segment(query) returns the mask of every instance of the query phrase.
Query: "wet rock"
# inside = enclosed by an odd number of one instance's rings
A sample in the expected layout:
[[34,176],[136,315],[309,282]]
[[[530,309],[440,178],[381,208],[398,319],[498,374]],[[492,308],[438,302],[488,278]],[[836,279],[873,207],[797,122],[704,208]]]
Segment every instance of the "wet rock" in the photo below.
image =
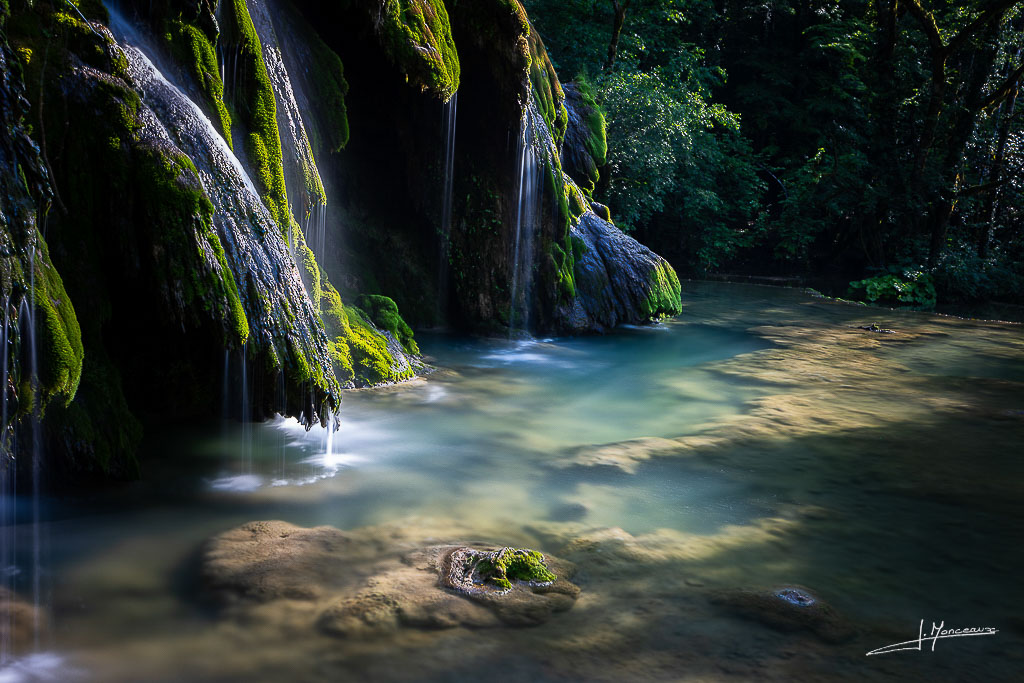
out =
[[302,528],[282,521],[261,521],[248,523],[217,536],[208,543],[203,556],[202,575],[204,585],[217,602],[227,605],[243,602],[259,603],[282,599],[314,601],[346,587],[352,580],[339,561],[347,555],[353,543],[348,535],[332,527]]
[[800,586],[788,585],[769,589],[732,591],[719,593],[712,598],[712,602],[723,606],[739,616],[755,620],[781,631],[809,631],[825,642],[836,643],[847,641],[856,634],[849,622],[832,607],[808,589]]
[[542,584],[517,581],[507,590],[473,583],[459,571],[468,556],[485,556],[500,552],[485,547],[449,546],[433,546],[404,556],[402,565],[376,575],[368,581],[366,587],[355,595],[341,597],[322,612],[317,622],[319,629],[331,635],[351,638],[366,637],[394,631],[403,626],[430,629],[442,629],[458,627],[485,628],[504,625],[531,626],[547,622],[555,613],[570,610],[579,594],[579,588],[568,580],[575,572],[573,565],[551,557],[545,557],[546,564],[557,574],[554,581]]
[[600,218],[610,223],[613,223],[609,207],[603,204],[596,202],[591,202],[591,210]]
[[573,330],[603,330],[621,324],[646,322],[659,317],[676,315],[681,312],[680,286],[677,276],[667,261],[589,210],[571,230],[572,237],[580,247],[574,266],[576,296],[569,305],[560,308],[559,313],[563,325]]
[[579,521],[585,518],[589,512],[587,506],[581,503],[567,503],[555,506],[548,512],[548,519],[557,522],[566,522]]
[[303,528],[279,521],[248,523],[211,539],[203,552],[202,581],[215,600],[233,616],[279,624],[283,628],[306,628],[337,637],[364,638],[395,632],[403,627],[437,630],[462,626],[476,628],[537,625],[572,607],[580,592],[570,580],[576,572],[574,564],[534,551],[473,544],[419,546],[410,550],[408,540],[400,534],[382,535],[380,530],[343,532],[331,527]]
[[[35,633],[35,626],[40,617],[33,605],[21,599],[14,593],[5,588],[0,588],[0,641],[9,645],[14,652],[20,652],[29,648],[33,645]],[[40,629],[45,633],[45,624],[40,623]]]

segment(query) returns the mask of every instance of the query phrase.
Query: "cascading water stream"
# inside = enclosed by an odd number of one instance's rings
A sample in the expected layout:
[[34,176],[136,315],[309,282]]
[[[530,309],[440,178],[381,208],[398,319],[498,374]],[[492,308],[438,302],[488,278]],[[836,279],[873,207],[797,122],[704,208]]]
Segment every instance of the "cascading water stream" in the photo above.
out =
[[531,95],[523,112],[517,150],[517,161],[518,177],[511,299],[509,326],[510,335],[529,331],[531,294],[534,258],[533,239],[542,199],[542,192],[540,160],[543,150],[540,146],[543,140],[538,131],[544,125]]
[[302,79],[292,79],[285,62],[274,14],[287,10],[278,7],[272,8],[266,0],[246,0],[248,10],[262,47],[262,54],[275,97],[277,121],[281,144],[286,191],[296,223],[302,226],[305,240],[319,263],[323,266],[327,251],[326,226],[328,198],[313,153],[299,101],[310,102],[303,92]]
[[[129,78],[145,104],[139,111],[142,136],[152,138],[161,145],[172,145],[190,158],[198,172],[199,180],[213,205],[213,222],[235,280],[248,322],[250,346],[263,351],[272,346],[280,357],[285,356],[290,348],[297,348],[328,368],[330,363],[326,338],[308,294],[303,285],[286,239],[290,227],[278,225],[271,216],[243,165],[199,106],[184,92],[165,77],[154,61],[160,53],[160,45],[136,29],[115,10],[111,10],[111,27],[127,57]],[[201,249],[209,254],[213,248],[202,244],[203,237],[198,234]],[[307,422],[318,418],[315,412],[305,411]],[[211,261],[211,268],[217,270],[220,266]]]
[[442,123],[444,131],[444,183],[443,187],[441,229],[439,252],[439,270],[438,277],[439,287],[438,298],[443,320],[447,295],[447,283],[449,262],[454,183],[454,166],[458,93],[457,90],[442,107]]

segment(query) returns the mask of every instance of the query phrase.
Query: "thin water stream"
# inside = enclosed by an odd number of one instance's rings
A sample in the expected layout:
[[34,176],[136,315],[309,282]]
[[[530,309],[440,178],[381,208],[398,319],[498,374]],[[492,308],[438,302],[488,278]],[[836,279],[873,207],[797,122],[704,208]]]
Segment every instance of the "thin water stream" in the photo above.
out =
[[[41,502],[54,582],[45,652],[3,671],[0,680],[27,680],[33,663],[60,680],[459,680],[485,672],[493,680],[1011,680],[1017,672],[1024,624],[1019,616],[1024,467],[1014,446],[1024,438],[1024,335],[1020,326],[869,309],[812,298],[802,292],[742,285],[684,283],[684,315],[660,325],[574,339],[488,340],[422,335],[419,343],[439,370],[426,379],[384,390],[348,392],[335,435],[282,420],[255,426],[247,446],[243,427],[197,426],[149,436],[144,454],[144,480],[123,490]],[[533,547],[576,564],[580,595],[572,609],[532,628],[369,628],[343,639],[322,632],[301,595],[248,609],[215,607],[202,576],[200,557],[205,540],[248,521],[277,519],[303,527],[330,525],[349,534],[337,573],[378,592],[408,545],[476,541]],[[830,605],[841,637],[819,623],[782,622],[744,597],[779,586],[800,586]],[[929,650],[866,658],[867,651],[916,636],[919,620],[997,628],[992,637],[950,639]],[[12,528],[19,566],[29,561],[26,522]],[[15,591],[31,596],[31,588],[14,577]],[[875,322],[892,334],[859,329]]]

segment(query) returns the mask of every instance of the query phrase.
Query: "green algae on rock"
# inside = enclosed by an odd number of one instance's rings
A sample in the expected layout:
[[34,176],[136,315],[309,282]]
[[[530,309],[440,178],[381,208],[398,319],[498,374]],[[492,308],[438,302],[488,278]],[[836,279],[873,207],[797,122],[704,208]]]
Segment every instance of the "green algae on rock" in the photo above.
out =
[[378,327],[391,333],[402,345],[407,352],[413,355],[420,355],[420,350],[415,340],[411,329],[402,318],[394,301],[386,296],[376,295],[360,295],[356,302],[357,306],[363,310]]
[[543,555],[535,550],[504,547],[492,552],[483,552],[467,548],[454,550],[449,560],[450,566],[449,572],[442,577],[442,581],[447,587],[466,593],[471,593],[490,588],[496,588],[503,592],[511,590],[516,583],[521,582],[531,585],[548,585],[556,581],[558,577],[548,569]]
[[397,67],[402,70],[411,83],[423,90],[434,94],[446,101],[458,90],[460,78],[460,67],[458,55],[451,31],[448,14],[443,0],[387,0],[383,2],[365,3],[376,16],[381,41],[388,56]]
[[277,122],[277,111],[274,93],[263,56],[261,43],[244,0],[224,0],[223,9],[224,17],[221,40],[224,49],[230,51],[239,64],[241,76],[238,83],[231,83],[229,89],[233,92],[232,105],[245,125],[245,150],[263,199],[282,232],[287,230],[290,214],[284,178],[282,148]]

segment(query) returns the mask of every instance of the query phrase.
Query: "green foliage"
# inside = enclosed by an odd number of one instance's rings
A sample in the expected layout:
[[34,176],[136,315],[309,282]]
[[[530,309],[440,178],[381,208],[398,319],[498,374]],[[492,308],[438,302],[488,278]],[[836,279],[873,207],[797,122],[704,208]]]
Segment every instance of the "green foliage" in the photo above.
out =
[[[989,281],[1018,282],[1013,264],[1024,258],[1019,232],[1024,185],[1017,171],[1024,163],[1024,123],[1018,98],[1024,49],[1024,10],[1019,3],[920,3],[891,2],[803,3],[785,0],[763,6],[740,2],[698,3],[687,0],[636,0],[628,5],[613,69],[606,66],[615,3],[586,0],[524,0],[560,71],[587,75],[608,118],[609,168],[595,194],[627,228],[637,229],[652,247],[703,272],[748,260],[747,268],[827,272],[899,264],[905,251],[923,242],[940,290],[968,297],[984,292],[1024,301],[1024,291]],[[715,108],[714,101],[726,103],[735,117]],[[968,259],[961,246],[975,251]]]
[[936,301],[936,291],[932,277],[923,271],[908,269],[899,274],[890,273],[856,281],[850,283],[850,296],[871,303],[898,305],[908,305],[915,308],[928,309],[934,308]]
[[721,106],[709,104],[700,90],[689,90],[686,84],[674,83],[660,71],[635,71],[622,69],[604,76],[596,83],[607,118],[609,187],[608,202],[623,228],[630,229],[648,223],[655,214],[667,211],[680,196],[685,200],[688,191],[699,189],[714,191],[710,183],[698,188],[684,184],[679,168],[691,153],[697,154],[697,143],[714,144],[715,138],[705,134],[717,126],[729,132],[738,129],[738,121]]

